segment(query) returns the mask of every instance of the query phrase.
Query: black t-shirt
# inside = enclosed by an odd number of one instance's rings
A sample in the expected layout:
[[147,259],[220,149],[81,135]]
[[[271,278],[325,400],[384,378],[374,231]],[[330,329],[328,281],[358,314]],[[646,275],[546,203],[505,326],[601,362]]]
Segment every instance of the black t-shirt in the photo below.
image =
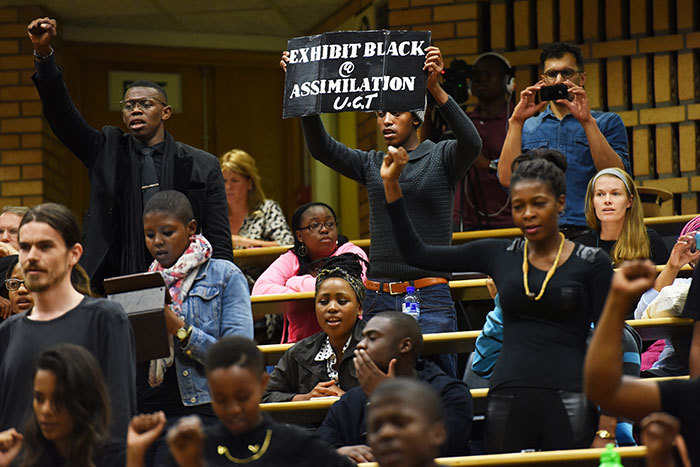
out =
[[[92,459],[94,467],[124,467],[126,464],[126,445],[124,440],[112,438],[104,442],[96,451]],[[60,456],[54,448],[50,447],[46,452],[46,455],[37,463],[35,467],[63,467],[67,465],[66,460]]]
[[[350,459],[337,453],[333,448],[314,433],[300,428],[277,423],[263,413],[261,423],[249,432],[234,437],[220,421],[213,425],[205,426],[204,459],[208,466],[227,466],[242,464],[252,467],[316,467],[320,466],[339,467],[350,467],[355,465]],[[237,463],[228,459],[227,455],[237,459]],[[176,465],[171,457],[169,465]],[[253,446],[258,449],[252,451]]]
[[[525,294],[522,269],[524,240],[480,240],[454,246],[425,245],[417,235],[406,213],[405,205],[402,200],[387,205],[403,260],[421,267],[449,271],[476,271],[485,273],[493,278],[497,286],[504,319],[503,347],[490,382],[490,387],[532,387],[562,389],[575,392],[582,392],[583,364],[591,322],[596,322],[605,302],[613,273],[609,256],[601,249],[576,245],[569,258],[557,268],[539,301],[529,300]],[[528,277],[530,291],[538,295],[547,272],[530,265]]]
[[56,319],[45,321],[35,321],[28,318],[28,312],[14,315],[0,325],[0,403],[0,431],[13,427],[21,429],[31,409],[32,391],[36,362],[40,354],[48,348],[58,344],[69,343],[83,346],[92,353],[100,364],[110,394],[112,413],[112,435],[125,439],[129,422],[136,409],[134,337],[128,318],[120,305],[112,301],[86,297],[74,308]]
[[658,383],[661,397],[661,401],[662,411],[666,412],[678,418],[681,423],[681,433],[685,440],[691,462],[693,466],[700,466],[700,378],[695,378],[689,381],[677,380],[665,381]]
[[[669,253],[664,242],[662,237],[658,233],[652,229],[647,229],[647,232],[650,244],[650,258],[656,265],[663,265],[668,261]],[[598,247],[602,249],[609,255],[616,242],[612,240],[601,240],[598,232],[589,231],[574,239],[573,241],[580,244],[593,247]]]
[[700,267],[696,267],[693,272],[692,281],[688,293],[686,302],[682,314],[683,317],[690,318],[696,320],[700,320]]

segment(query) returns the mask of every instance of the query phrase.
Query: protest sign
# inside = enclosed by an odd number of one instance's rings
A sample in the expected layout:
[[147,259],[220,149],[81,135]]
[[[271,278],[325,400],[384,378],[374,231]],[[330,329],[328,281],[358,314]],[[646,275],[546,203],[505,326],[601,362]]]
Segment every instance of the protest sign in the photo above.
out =
[[343,31],[296,38],[288,40],[289,61],[286,74],[283,118],[346,111],[405,111],[420,110],[424,109],[427,73],[422,70],[425,60],[425,50],[430,44],[430,31],[397,31],[379,30],[375,31]]

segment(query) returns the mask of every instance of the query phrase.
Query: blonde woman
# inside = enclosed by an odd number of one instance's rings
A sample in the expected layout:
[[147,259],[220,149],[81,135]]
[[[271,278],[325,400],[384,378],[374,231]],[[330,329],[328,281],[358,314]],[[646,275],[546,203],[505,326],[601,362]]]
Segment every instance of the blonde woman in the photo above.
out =
[[228,206],[228,214],[233,246],[235,248],[263,247],[285,245],[293,245],[294,239],[281,207],[275,201],[265,198],[255,161],[248,153],[239,149],[233,149],[220,157],[220,164],[224,179]]
[[665,264],[668,259],[668,251],[660,235],[653,230],[646,228],[643,221],[642,208],[637,189],[631,177],[623,170],[616,168],[609,168],[600,171],[589,182],[586,195],[585,214],[590,231],[574,239],[575,242],[588,246],[598,247],[606,251],[616,266],[627,260],[642,259],[650,259],[657,264]]

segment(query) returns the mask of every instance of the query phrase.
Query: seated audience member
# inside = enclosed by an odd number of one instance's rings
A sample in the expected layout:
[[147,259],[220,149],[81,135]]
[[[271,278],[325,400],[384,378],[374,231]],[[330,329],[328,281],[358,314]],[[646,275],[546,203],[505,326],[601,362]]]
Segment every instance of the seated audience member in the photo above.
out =
[[668,259],[668,251],[661,236],[652,229],[647,229],[644,224],[640,198],[633,180],[626,172],[617,168],[608,168],[597,173],[588,184],[585,203],[585,214],[588,225],[591,230],[573,239],[577,243],[601,248],[608,253],[614,265],[619,265],[622,261],[637,259],[650,259],[657,264],[664,264]]
[[24,275],[24,284],[32,294],[34,305],[29,311],[11,316],[0,325],[0,430],[21,426],[31,402],[31,384],[37,360],[42,351],[57,344],[69,343],[83,346],[94,355],[101,367],[110,393],[112,420],[111,434],[121,438],[125,437],[130,418],[135,412],[136,403],[135,384],[135,352],[131,325],[121,306],[116,302],[84,296],[74,288],[71,279],[77,272],[76,265],[82,255],[81,233],[75,216],[64,206],[52,203],[46,203],[33,208],[24,215],[19,230],[19,259]]
[[428,384],[409,378],[394,378],[381,383],[371,396],[368,408],[368,432],[367,437],[374,456],[380,467],[432,467],[436,465],[434,459],[438,454],[440,448],[447,438],[444,416],[439,397]]
[[[212,407],[218,419],[215,425],[203,426],[198,416],[184,417],[170,430],[167,436],[171,454],[177,464],[182,467],[246,464],[252,467],[305,466],[348,466],[353,465],[348,459],[338,455],[333,449],[311,432],[277,423],[259,409],[260,398],[269,379],[262,354],[252,340],[239,336],[228,336],[210,347],[205,360],[206,375],[212,396]],[[148,446],[158,435],[165,425],[162,414],[135,416],[129,429],[128,442],[129,467],[143,466],[143,457]]]
[[646,461],[646,467],[692,467],[687,456],[687,449],[684,441],[680,434],[680,423],[677,418],[662,412],[657,412],[649,415],[640,422],[642,444],[647,448]]
[[353,354],[365,324],[360,318],[365,290],[361,275],[362,265],[358,257],[350,252],[330,258],[316,276],[316,291],[315,302],[316,318],[322,331],[298,342],[284,353],[271,374],[268,386],[262,397],[262,402],[277,402],[295,400],[308,400],[314,397],[329,396],[340,396],[347,390],[358,385],[357,377],[353,363]]
[[[173,190],[156,193],[145,205],[143,219],[146,247],[155,259],[149,270],[161,272],[173,302],[165,308],[166,327],[171,337],[170,356],[140,365],[137,374],[138,400],[139,413],[163,410],[170,424],[183,415],[198,414],[207,422],[214,422],[215,418],[211,408],[211,398],[204,375],[203,361],[208,348],[223,336],[237,334],[252,338],[253,328],[248,288],[242,273],[232,262],[212,258],[212,247],[205,237],[196,234],[196,223],[189,200],[184,194]],[[159,465],[162,456],[167,454],[167,448],[162,440],[155,445],[154,462]]]
[[[279,294],[314,291],[316,284],[316,276],[328,258],[346,253],[354,253],[367,262],[367,255],[362,249],[349,242],[345,236],[339,234],[336,215],[332,208],[325,203],[314,202],[301,205],[295,212],[292,218],[292,227],[295,233],[294,247],[276,259],[258,279],[253,288],[252,295]],[[284,315],[285,325],[282,342],[295,342],[322,331],[313,313],[309,310],[288,313]],[[363,263],[363,281],[366,267]]]
[[[687,223],[682,230],[680,235],[670,254],[669,259],[657,277],[652,288],[642,294],[634,314],[636,319],[681,316],[691,283],[691,278],[677,278],[678,273],[685,264],[694,265],[700,256],[695,244],[695,232],[700,226],[700,215]],[[687,357],[691,339],[683,337],[658,341],[663,343],[659,354],[652,358],[653,363],[647,368],[643,368],[642,376],[651,377],[662,376],[678,376],[687,375],[689,371]],[[679,347],[677,352],[675,346]]]
[[[21,206],[5,206],[0,213],[0,278],[5,278],[9,274],[13,266],[9,263],[16,262],[17,254],[19,248],[18,241],[18,233],[19,225],[23,215],[27,212],[29,208]],[[0,322],[11,314],[10,305],[8,298],[8,291],[5,287],[0,287]]]
[[654,412],[663,411],[678,418],[681,423],[681,432],[687,444],[690,458],[693,465],[700,465],[700,407],[697,402],[700,398],[700,379],[674,380],[658,382],[643,379],[623,377],[621,358],[621,337],[627,312],[634,304],[642,293],[653,286],[656,276],[655,268],[650,261],[635,261],[622,264],[619,270],[613,276],[609,294],[586,355],[584,375],[584,391],[591,401],[600,405],[602,409],[637,421]]
[[419,358],[422,348],[422,336],[420,327],[415,319],[406,314],[393,312],[381,312],[370,319],[362,333],[362,340],[356,346],[354,363],[360,386],[349,390],[332,406],[318,431],[319,435],[337,448],[339,452],[358,462],[372,461],[374,457],[367,443],[366,405],[377,385],[385,380],[396,376],[414,378],[425,382],[433,388],[439,396],[444,414],[448,437],[440,450],[440,456],[453,456],[466,454],[473,413],[471,394],[464,383],[447,375],[433,363]]
[[281,207],[278,203],[270,199],[266,199],[256,164],[255,159],[246,152],[239,149],[234,149],[227,152],[219,158],[221,169],[225,183],[226,195],[228,206],[228,217],[234,248],[267,247],[272,246],[289,245],[293,244],[293,237]]
[[124,440],[109,438],[110,410],[109,395],[98,363],[91,353],[82,347],[70,344],[61,344],[43,351],[37,362],[33,380],[33,411],[27,420],[22,435],[14,427],[0,433],[0,467],[8,467],[18,455],[22,466],[70,466],[121,467],[125,466],[125,449]]
[[22,313],[29,310],[33,305],[33,301],[31,293],[27,288],[24,281],[24,275],[22,271],[21,266],[16,256],[9,265],[7,272],[7,276],[5,280],[5,287],[8,292],[10,304],[10,314],[15,314]]

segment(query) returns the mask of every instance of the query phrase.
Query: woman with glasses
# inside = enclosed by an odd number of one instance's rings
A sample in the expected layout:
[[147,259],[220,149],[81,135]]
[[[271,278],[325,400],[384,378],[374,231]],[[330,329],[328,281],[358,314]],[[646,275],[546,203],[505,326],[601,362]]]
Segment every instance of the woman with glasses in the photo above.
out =
[[24,312],[32,308],[33,304],[33,299],[31,294],[24,284],[24,276],[17,257],[9,264],[7,271],[7,276],[5,280],[5,286],[8,291],[8,296],[10,303],[10,315]]
[[[317,274],[329,257],[352,252],[367,262],[367,255],[362,249],[353,244],[344,236],[339,234],[337,220],[334,210],[328,205],[319,201],[301,205],[292,216],[292,229],[295,235],[294,247],[274,261],[258,279],[253,288],[252,295],[276,294],[314,291]],[[295,342],[321,331],[313,310],[302,310],[286,313],[282,342]],[[363,280],[366,269],[363,265]]]

